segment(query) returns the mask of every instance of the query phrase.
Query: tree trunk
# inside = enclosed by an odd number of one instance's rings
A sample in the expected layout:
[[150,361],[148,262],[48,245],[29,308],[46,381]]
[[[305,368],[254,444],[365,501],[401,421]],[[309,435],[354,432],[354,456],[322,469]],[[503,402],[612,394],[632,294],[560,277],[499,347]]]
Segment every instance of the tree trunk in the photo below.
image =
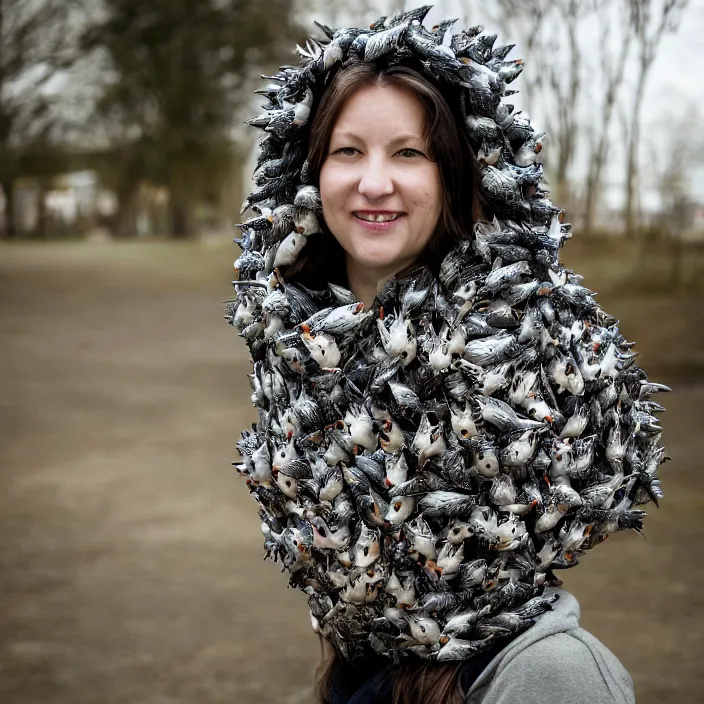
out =
[[567,43],[570,54],[567,85],[563,87],[563,76],[565,69],[552,67],[550,82],[557,100],[557,127],[554,131],[558,151],[555,161],[554,181],[555,203],[573,213],[574,195],[569,175],[576,147],[577,130],[577,106],[581,90],[580,68],[581,64],[581,54],[577,32],[577,24],[579,17],[579,6],[575,0],[571,0],[564,6],[560,6],[560,11],[567,33]]
[[594,229],[595,225],[597,208],[601,195],[603,167],[606,162],[609,143],[609,129],[612,121],[618,90],[623,80],[624,69],[629,52],[631,39],[631,34],[627,33],[623,42],[615,70],[609,70],[608,65],[608,60],[605,53],[602,61],[603,71],[607,76],[607,86],[599,135],[596,148],[592,151],[586,185],[584,220],[584,230],[589,233]]
[[641,109],[649,63],[642,62],[631,117],[631,127],[629,135],[626,180],[626,188],[624,208],[624,217],[625,233],[627,237],[634,237],[638,231],[639,219],[636,209],[636,197],[638,162],[638,149],[640,142],[640,135]]
[[639,56],[639,73],[631,118],[632,123],[629,138],[626,178],[626,194],[624,210],[624,218],[627,236],[635,236],[639,225],[639,210],[636,206],[637,197],[638,152],[640,137],[642,101],[649,72],[655,57],[658,45],[665,34],[675,31],[679,23],[679,15],[689,0],[667,0],[660,8],[660,21],[653,32],[649,33],[652,5],[651,0],[631,0],[631,18],[640,47]]
[[116,217],[115,229],[114,233],[116,237],[123,238],[134,237],[136,233],[136,222],[134,202],[135,190],[135,186],[131,185],[128,187],[124,187],[118,190],[118,209]]
[[193,190],[187,167],[183,167],[173,164],[170,177],[169,192],[169,215],[170,235],[175,239],[185,239],[196,236],[196,232],[193,209]]
[[17,236],[15,203],[14,184],[12,178],[2,179],[0,184],[2,187],[5,201],[4,222],[4,237],[7,239],[13,239]]
[[175,239],[186,239],[191,237],[195,234],[194,230],[192,214],[190,204],[187,200],[183,200],[172,196],[170,203],[170,234]]
[[46,195],[48,190],[48,183],[46,178],[39,178],[37,185],[37,218],[34,230],[34,236],[39,239],[46,239],[48,235],[48,214],[46,204]]

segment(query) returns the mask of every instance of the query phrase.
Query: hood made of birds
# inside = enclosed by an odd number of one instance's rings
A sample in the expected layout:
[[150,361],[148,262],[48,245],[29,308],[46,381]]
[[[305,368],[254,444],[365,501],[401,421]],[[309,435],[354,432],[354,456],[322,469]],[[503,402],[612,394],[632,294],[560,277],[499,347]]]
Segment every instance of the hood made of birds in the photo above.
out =
[[[242,460],[236,465],[260,507],[266,554],[290,571],[290,584],[307,593],[313,629],[328,639],[349,661],[372,651],[397,660],[408,653],[440,661],[464,659],[530,627],[557,597],[544,596],[545,585],[560,584],[553,570],[575,566],[581,555],[616,531],[641,528],[644,512],[634,507],[662,497],[656,470],[665,458],[652,393],[668,388],[648,381],[613,317],[603,312],[577,274],[559,265],[558,250],[570,235],[544,190],[541,164],[536,161],[544,137],[502,100],[523,62],[506,60],[511,46],[494,47],[495,37],[477,26],[453,35],[448,21],[429,31],[422,24],[429,6],[378,20],[368,29],[319,27],[327,38],[299,48],[300,66],[283,66],[261,93],[269,100],[264,112],[249,122],[265,131],[255,175],[257,186],[242,206],[257,214],[242,224],[235,299],[229,302],[227,318],[245,339],[253,358],[252,397],[260,418],[237,444]],[[393,62],[415,57],[432,80],[460,93],[466,132],[480,161],[482,194],[498,215],[490,222],[477,222],[471,237],[458,242],[445,258],[436,277],[425,265],[388,281],[369,311],[345,288],[332,283],[318,292],[284,280],[278,268],[292,263],[318,228],[323,212],[318,188],[307,182],[308,125],[316,107],[314,88],[324,86],[330,71],[358,61]]]

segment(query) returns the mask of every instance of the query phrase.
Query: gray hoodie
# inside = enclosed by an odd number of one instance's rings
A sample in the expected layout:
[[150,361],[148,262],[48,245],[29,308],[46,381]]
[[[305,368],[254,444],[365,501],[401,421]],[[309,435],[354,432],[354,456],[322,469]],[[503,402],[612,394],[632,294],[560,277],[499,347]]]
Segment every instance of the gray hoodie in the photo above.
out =
[[492,659],[471,687],[467,695],[466,704],[630,704],[635,702],[632,679],[617,657],[599,640],[579,626],[580,607],[577,599],[566,590],[547,588],[546,593],[558,593],[560,597],[553,605],[553,610],[538,617],[534,626],[516,638]]

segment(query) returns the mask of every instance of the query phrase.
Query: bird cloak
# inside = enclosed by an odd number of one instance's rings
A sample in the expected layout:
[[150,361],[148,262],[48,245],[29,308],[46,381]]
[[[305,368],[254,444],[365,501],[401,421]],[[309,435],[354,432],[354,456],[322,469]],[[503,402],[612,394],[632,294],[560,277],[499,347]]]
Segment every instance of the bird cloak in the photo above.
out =
[[[603,311],[578,275],[560,265],[558,252],[571,231],[543,188],[542,166],[537,160],[544,138],[503,100],[523,66],[479,26],[452,35],[450,22],[428,31],[422,24],[428,7],[377,20],[369,29],[320,27],[325,37],[299,48],[300,65],[282,67],[262,92],[269,100],[264,112],[249,123],[265,131],[255,176],[257,186],[243,204],[255,214],[242,224],[235,299],[228,303],[227,318],[247,341],[253,364],[251,400],[260,418],[237,444],[243,461],[235,464],[260,508],[266,555],[287,568],[292,585],[306,592],[313,626],[351,660],[373,651],[397,660],[407,654],[438,660],[466,659],[531,626],[537,616],[552,608],[543,588],[559,583],[554,570],[575,566],[582,555],[616,531],[641,528],[644,512],[636,507],[662,497],[656,472],[664,457],[653,393],[667,388],[648,381],[615,319]],[[423,263],[387,282],[368,311],[346,287],[331,283],[318,291],[286,280],[281,273],[324,227],[320,195],[308,178],[307,151],[308,125],[331,73],[359,60],[392,64],[412,57],[431,79],[459,93],[466,133],[481,165],[480,190],[497,217],[480,223],[446,255],[436,275]]]

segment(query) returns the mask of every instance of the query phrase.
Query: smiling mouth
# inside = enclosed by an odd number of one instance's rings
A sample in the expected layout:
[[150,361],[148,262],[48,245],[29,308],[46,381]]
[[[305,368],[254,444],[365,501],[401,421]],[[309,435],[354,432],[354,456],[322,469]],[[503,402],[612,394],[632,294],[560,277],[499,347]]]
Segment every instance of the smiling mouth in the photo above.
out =
[[399,219],[402,215],[402,213],[368,213],[356,211],[352,214],[358,219],[369,222],[390,222]]

